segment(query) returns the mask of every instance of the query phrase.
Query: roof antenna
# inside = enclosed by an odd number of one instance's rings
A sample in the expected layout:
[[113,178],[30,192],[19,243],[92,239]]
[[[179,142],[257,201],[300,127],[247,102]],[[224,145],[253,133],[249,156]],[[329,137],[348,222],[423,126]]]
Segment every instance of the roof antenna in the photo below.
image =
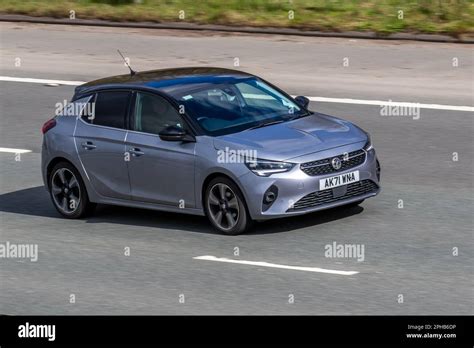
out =
[[120,50],[117,49],[117,51],[120,55],[124,61],[126,65],[129,69],[130,71],[130,75],[133,76],[136,74],[136,71],[135,71],[131,68],[129,64],[125,58],[122,54]]

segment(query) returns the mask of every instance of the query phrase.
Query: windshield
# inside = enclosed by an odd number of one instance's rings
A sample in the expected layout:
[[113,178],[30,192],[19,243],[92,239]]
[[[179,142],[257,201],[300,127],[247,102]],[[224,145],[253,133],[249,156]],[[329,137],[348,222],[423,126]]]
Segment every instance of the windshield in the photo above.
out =
[[206,84],[173,96],[181,107],[184,107],[185,112],[195,119],[207,134],[216,136],[233,133],[265,125],[266,123],[290,120],[309,113],[285,95],[256,78],[241,79],[230,82],[215,84]]

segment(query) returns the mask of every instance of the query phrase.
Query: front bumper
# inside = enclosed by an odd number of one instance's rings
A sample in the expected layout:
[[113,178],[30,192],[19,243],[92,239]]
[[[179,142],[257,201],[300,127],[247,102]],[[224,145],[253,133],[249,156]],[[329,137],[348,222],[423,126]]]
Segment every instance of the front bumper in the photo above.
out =
[[[302,171],[299,164],[287,173],[275,174],[268,177],[259,177],[250,172],[239,178],[252,219],[260,220],[299,215],[339,206],[366,199],[377,195],[380,191],[380,184],[377,172],[377,159],[375,150],[366,151],[365,161],[361,164],[348,169],[324,175],[310,176]],[[319,180],[329,177],[350,172],[359,170],[359,183],[334,188],[338,191],[327,190],[319,191]],[[263,200],[266,191],[271,187],[278,187],[278,196],[270,207],[264,207]]]

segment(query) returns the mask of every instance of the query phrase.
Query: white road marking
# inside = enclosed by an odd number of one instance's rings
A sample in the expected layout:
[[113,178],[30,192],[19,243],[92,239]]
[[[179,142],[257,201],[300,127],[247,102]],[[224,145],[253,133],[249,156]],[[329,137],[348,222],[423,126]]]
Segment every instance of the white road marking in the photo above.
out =
[[18,82],[35,83],[53,85],[51,86],[58,85],[69,85],[74,86],[83,84],[86,82],[80,81],[74,81],[58,80],[44,79],[28,78],[12,77],[4,76],[0,76],[0,81],[13,82]]
[[[366,100],[346,98],[313,97],[307,97],[311,101],[348,104],[369,105],[383,106],[387,105],[405,107],[416,107],[426,109],[448,110],[453,111],[459,111],[474,112],[474,107],[470,106],[460,106],[436,104],[428,104],[408,102],[383,101],[379,100]],[[75,86],[83,84],[87,82],[81,81],[51,80],[49,79],[24,78],[16,77],[0,76],[0,81],[13,82],[20,82],[35,83],[53,85],[68,85]]]
[[379,100],[364,100],[345,98],[339,98],[317,97],[308,97],[309,101],[326,102],[335,103],[354,104],[369,105],[386,106],[384,105],[390,106],[411,107],[429,109],[460,111],[474,112],[474,107],[468,106],[455,106],[451,105],[431,104],[427,104],[408,102],[381,101]]
[[194,257],[193,259],[200,260],[212,261],[228,263],[232,263],[248,265],[263,267],[278,268],[284,269],[304,271],[311,272],[325,273],[341,275],[352,275],[360,273],[356,271],[347,271],[333,270],[314,267],[309,267],[293,266],[263,262],[250,261],[230,259],[226,258],[219,258],[212,256],[207,255],[203,256]]
[[15,154],[22,153],[28,153],[33,151],[25,149],[5,148],[1,147],[0,147],[0,152],[15,153]]

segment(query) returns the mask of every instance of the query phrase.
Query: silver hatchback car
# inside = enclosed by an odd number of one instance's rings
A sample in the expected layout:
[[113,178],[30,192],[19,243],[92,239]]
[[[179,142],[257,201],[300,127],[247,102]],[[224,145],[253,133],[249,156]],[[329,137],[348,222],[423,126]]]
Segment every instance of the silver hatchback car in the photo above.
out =
[[56,209],[66,218],[80,218],[91,212],[97,203],[127,206],[207,216],[214,227],[224,234],[234,235],[247,231],[253,221],[298,215],[343,205],[356,205],[380,192],[380,166],[368,134],[350,122],[307,110],[309,100],[304,97],[293,98],[261,78],[239,71],[217,68],[182,68],[150,71],[101,79],[77,87],[72,101],[56,116],[43,125],[42,168],[43,179]]

